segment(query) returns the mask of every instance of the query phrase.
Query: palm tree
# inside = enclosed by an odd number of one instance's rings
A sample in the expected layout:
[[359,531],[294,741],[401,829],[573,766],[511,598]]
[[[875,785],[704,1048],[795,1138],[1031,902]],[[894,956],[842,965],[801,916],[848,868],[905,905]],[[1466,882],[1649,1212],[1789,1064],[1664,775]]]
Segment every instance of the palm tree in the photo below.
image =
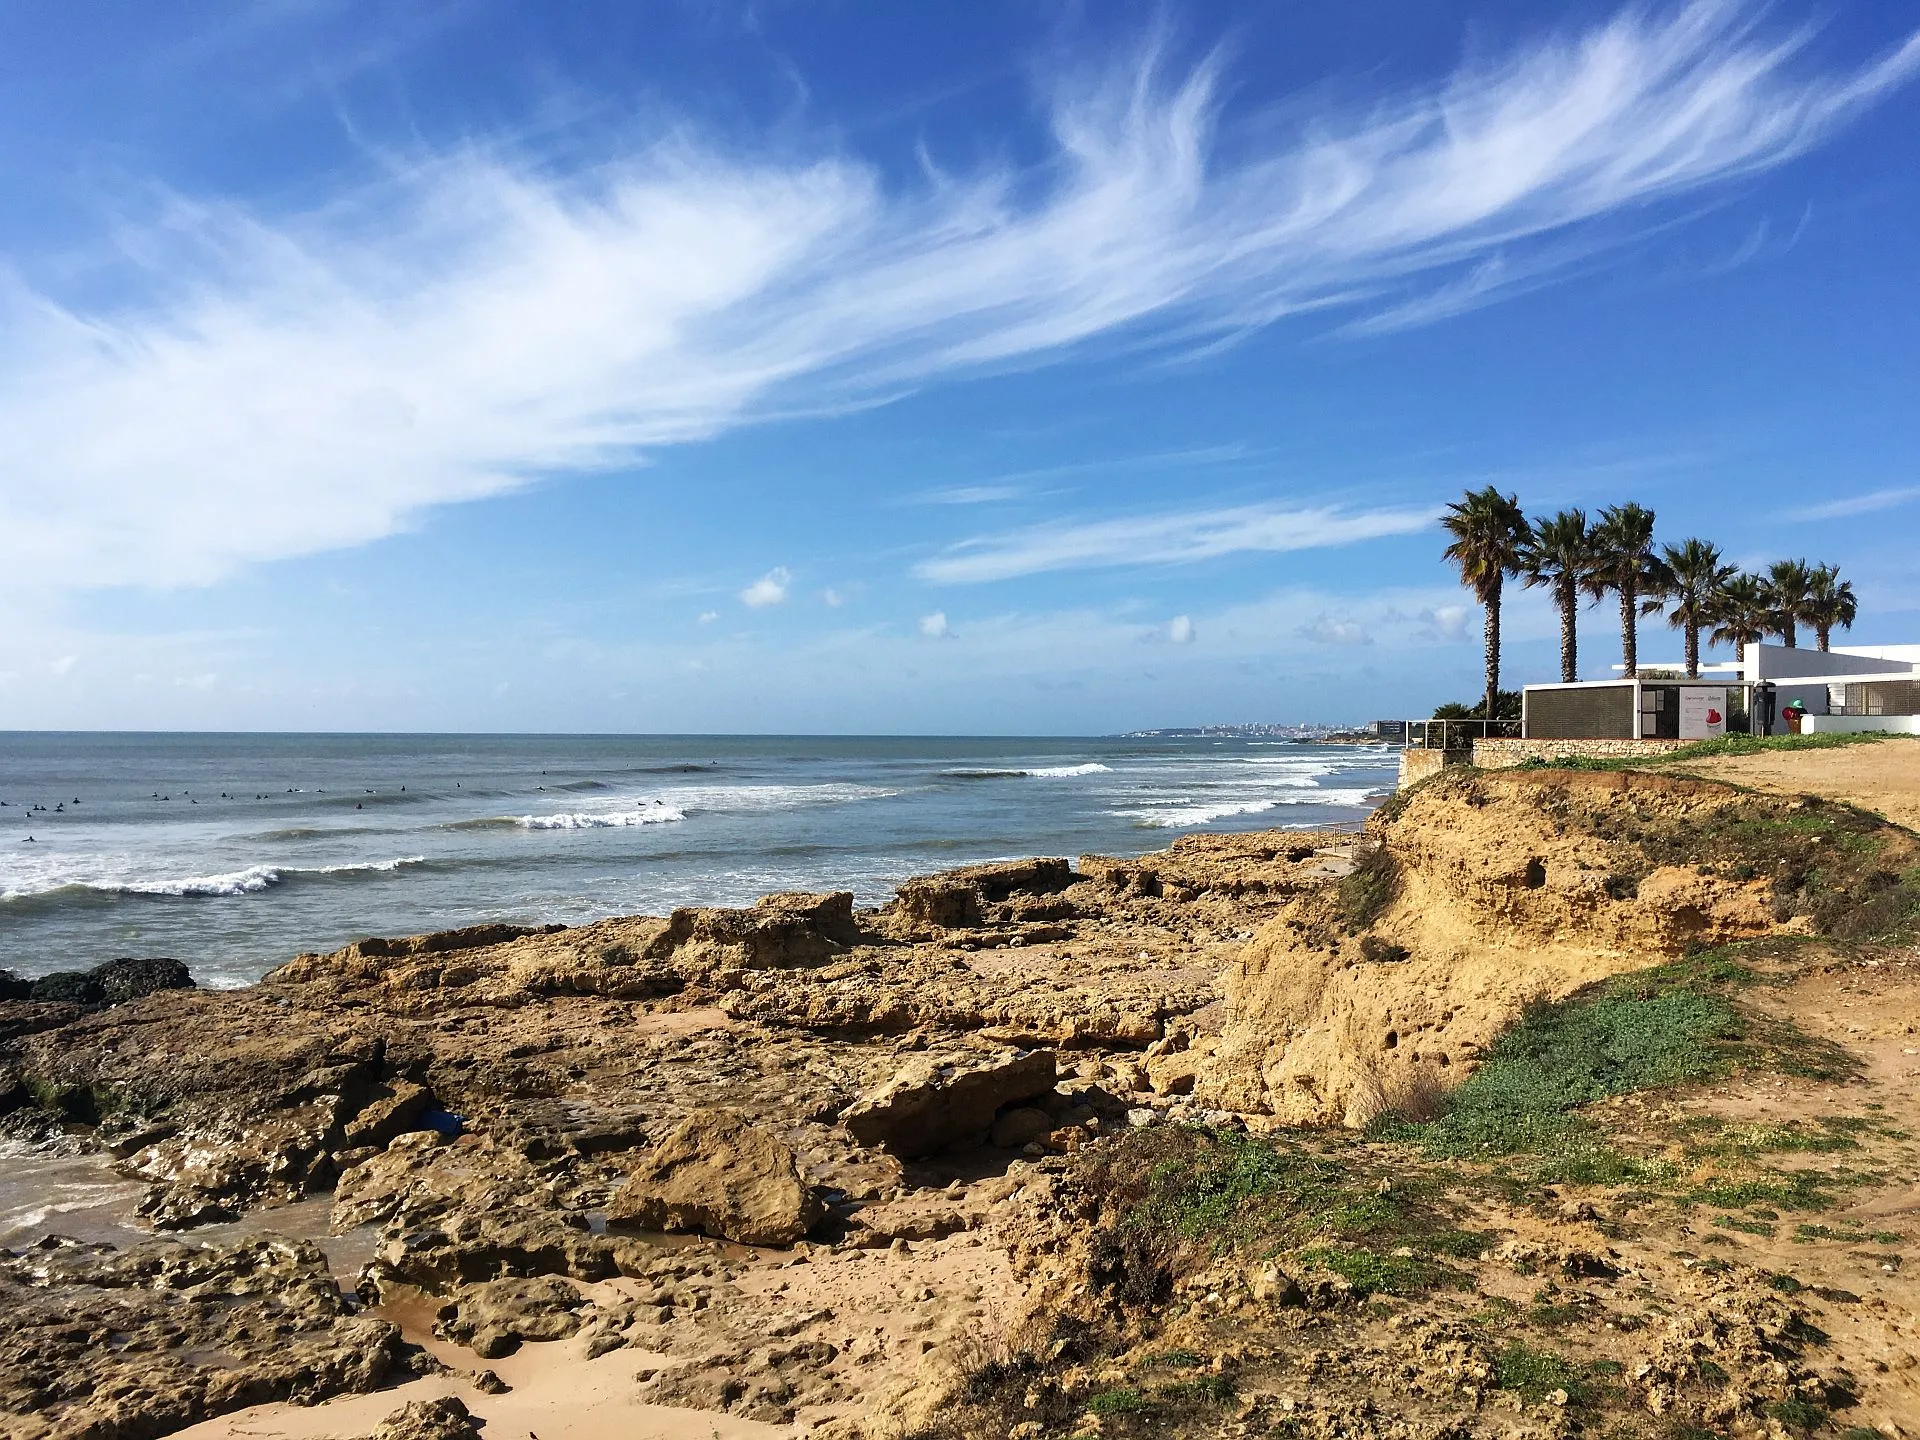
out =
[[1757,643],[1776,630],[1777,624],[1766,582],[1754,575],[1736,572],[1723,582],[1712,599],[1710,613],[1713,626],[1710,636],[1712,643],[1730,645],[1742,658],[1747,645]]
[[1596,600],[1611,592],[1619,597],[1624,675],[1637,676],[1637,619],[1640,614],[1657,612],[1667,579],[1664,563],[1653,552],[1654,513],[1637,504],[1629,503],[1603,509],[1593,531],[1595,561],[1586,586]]
[[1785,560],[1775,562],[1770,566],[1764,581],[1776,620],[1776,627],[1786,647],[1797,648],[1797,623],[1811,619],[1808,604],[1809,592],[1813,583],[1813,569],[1803,560]]
[[1700,631],[1715,620],[1715,601],[1725,584],[1738,573],[1735,566],[1724,563],[1715,545],[1698,539],[1688,539],[1680,544],[1663,546],[1662,555],[1668,582],[1663,595],[1670,605],[1669,625],[1684,632],[1686,677],[1699,678]]
[[1818,650],[1825,652],[1830,649],[1831,630],[1836,627],[1850,629],[1857,616],[1857,600],[1850,582],[1841,580],[1836,565],[1820,565],[1812,571],[1804,616],[1816,629]]
[[1529,528],[1515,496],[1502,496],[1494,486],[1483,490],[1466,492],[1460,501],[1450,503],[1441,524],[1453,538],[1443,554],[1459,568],[1462,581],[1485,609],[1485,715],[1490,723],[1498,709],[1501,601],[1504,578],[1519,572],[1519,550]]
[[1561,620],[1561,670],[1563,683],[1573,683],[1577,678],[1577,608],[1579,596],[1591,570],[1594,557],[1591,532],[1585,512],[1577,508],[1563,511],[1532,526],[1521,547],[1521,572],[1528,587],[1549,586]]

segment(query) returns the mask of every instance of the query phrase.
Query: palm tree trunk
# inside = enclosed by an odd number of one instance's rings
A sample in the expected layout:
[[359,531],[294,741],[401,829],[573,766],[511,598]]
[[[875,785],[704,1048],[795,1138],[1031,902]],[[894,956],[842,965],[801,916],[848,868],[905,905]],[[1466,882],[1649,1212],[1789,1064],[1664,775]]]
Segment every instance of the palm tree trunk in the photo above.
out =
[[1830,648],[1830,638],[1831,626],[1822,624],[1817,627],[1817,643],[1819,652],[1828,652]]
[[1685,627],[1685,654],[1686,674],[1689,679],[1697,679],[1699,675],[1699,649],[1700,625],[1690,620]]
[[1501,589],[1497,578],[1485,599],[1485,685],[1484,718],[1490,722],[1495,718],[1499,685],[1500,655]]
[[1571,576],[1558,581],[1556,598],[1560,614],[1561,632],[1561,666],[1563,683],[1574,683],[1577,678],[1577,613],[1578,594]]
[[1622,636],[1622,650],[1625,677],[1631,678],[1637,675],[1637,586],[1631,583],[1622,585],[1619,593]]
[[1788,648],[1797,648],[1797,631],[1795,619],[1791,616],[1787,616],[1780,623],[1780,631],[1784,645]]

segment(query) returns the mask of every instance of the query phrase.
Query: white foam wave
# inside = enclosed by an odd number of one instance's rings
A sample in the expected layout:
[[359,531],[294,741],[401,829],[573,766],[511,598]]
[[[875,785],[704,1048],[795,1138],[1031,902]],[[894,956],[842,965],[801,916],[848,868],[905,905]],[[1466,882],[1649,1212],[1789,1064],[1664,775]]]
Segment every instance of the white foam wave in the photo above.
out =
[[1098,762],[1090,762],[1082,764],[1063,766],[1031,768],[1021,772],[1029,776],[1044,778],[1069,778],[1098,773],[1110,772],[1112,767]]
[[513,822],[522,828],[532,830],[562,830],[633,827],[682,821],[686,818],[685,811],[658,801],[634,810],[605,812],[565,812],[541,816],[529,815],[517,817]]
[[50,874],[28,884],[0,891],[0,900],[23,900],[70,890],[177,898],[229,897],[262,892],[297,876],[390,873],[409,866],[427,864],[426,857],[415,855],[382,861],[310,867],[256,865],[229,872],[189,877],[146,880],[116,877]]
[[1257,800],[1223,801],[1207,804],[1172,805],[1145,809],[1117,810],[1109,813],[1155,828],[1179,828],[1203,825],[1214,820],[1237,815],[1256,814],[1275,807],[1279,801],[1267,799]]
[[1280,807],[1302,805],[1360,807],[1375,791],[1355,788],[1314,788],[1289,795],[1227,798],[1209,801],[1182,800],[1165,802],[1140,808],[1114,810],[1107,813],[1153,828],[1183,828],[1197,826],[1233,816],[1257,814]]

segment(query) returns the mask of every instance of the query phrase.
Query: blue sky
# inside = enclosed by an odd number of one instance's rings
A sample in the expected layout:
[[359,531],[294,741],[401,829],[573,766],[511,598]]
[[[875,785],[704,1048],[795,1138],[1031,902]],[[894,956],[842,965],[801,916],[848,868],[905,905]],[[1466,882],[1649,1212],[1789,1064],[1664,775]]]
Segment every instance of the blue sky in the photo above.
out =
[[[0,727],[1079,732],[1235,719],[1344,721],[1415,712],[1477,691],[1479,618],[1441,562],[1433,514],[1465,487],[1496,483],[1533,511],[1635,500],[1656,509],[1665,539],[1702,534],[1747,565],[1791,554],[1841,565],[1861,594],[1858,642],[1920,638],[1920,335],[1920,48],[1907,7],[1884,5],[1245,4],[353,3],[325,0],[183,7],[20,0],[0,17]],[[1558,631],[1539,593],[1512,600],[1508,676],[1553,678]],[[1613,619],[1583,614],[1583,671],[1618,659]],[[1678,654],[1678,639],[1653,621],[1642,655]]]

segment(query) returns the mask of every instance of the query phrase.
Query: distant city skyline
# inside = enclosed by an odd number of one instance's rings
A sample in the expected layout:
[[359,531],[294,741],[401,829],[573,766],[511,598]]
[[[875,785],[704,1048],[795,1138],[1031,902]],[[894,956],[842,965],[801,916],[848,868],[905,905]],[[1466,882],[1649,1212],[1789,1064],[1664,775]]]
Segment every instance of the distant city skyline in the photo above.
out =
[[[1470,486],[1514,492],[1530,514],[1634,500],[1657,511],[1661,541],[1703,536],[1744,567],[1788,556],[1838,564],[1859,592],[1860,623],[1836,645],[1920,639],[1920,335],[1920,38],[1897,8],[1699,0],[1640,7],[1358,0],[1344,7],[661,3],[519,7],[495,0],[57,6],[37,0],[0,11],[0,605],[0,728],[1112,734],[1270,714],[1340,725],[1414,714],[1479,693],[1479,614],[1440,554],[1439,509]],[[1558,625],[1547,594],[1508,588],[1505,684],[1557,679]],[[1607,607],[1582,612],[1581,673],[1611,674],[1618,629]],[[1654,617],[1641,630],[1643,664],[1671,663],[1681,638]]]

